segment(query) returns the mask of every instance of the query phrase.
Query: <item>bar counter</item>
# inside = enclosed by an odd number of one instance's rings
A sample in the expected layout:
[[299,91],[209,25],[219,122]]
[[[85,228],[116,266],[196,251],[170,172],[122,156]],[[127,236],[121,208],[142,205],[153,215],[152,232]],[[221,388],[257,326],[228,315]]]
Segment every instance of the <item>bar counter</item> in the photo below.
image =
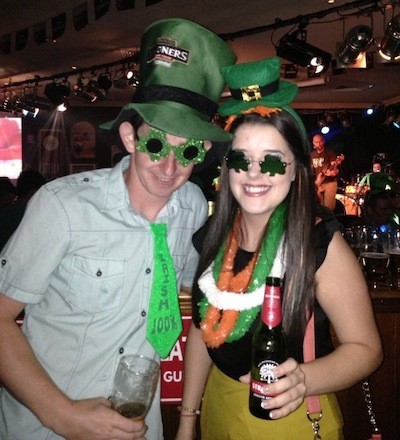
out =
[[[383,341],[384,353],[384,361],[377,371],[370,378],[370,386],[373,397],[373,409],[376,416],[377,424],[383,435],[383,440],[400,440],[400,291],[394,290],[371,290],[370,292],[378,326]],[[337,393],[345,421],[345,427],[344,431],[346,440],[365,440],[371,438],[372,431],[363,394],[361,383],[346,390]],[[162,407],[165,435],[165,440],[173,440],[178,426],[179,416],[176,405],[164,405]],[[183,315],[191,315],[190,297],[185,293],[181,292],[180,299],[181,310]],[[320,423],[323,424],[323,417]],[[197,440],[201,440],[199,435]]]

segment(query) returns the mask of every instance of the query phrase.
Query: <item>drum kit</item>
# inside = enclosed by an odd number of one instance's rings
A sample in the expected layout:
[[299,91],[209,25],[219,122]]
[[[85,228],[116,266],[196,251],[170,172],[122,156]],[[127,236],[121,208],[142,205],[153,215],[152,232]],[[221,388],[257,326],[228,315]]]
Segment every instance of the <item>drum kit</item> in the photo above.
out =
[[[343,206],[344,213],[347,215],[351,215],[362,216],[362,208],[365,200],[365,196],[368,190],[371,188],[367,185],[360,187],[356,184],[340,179],[337,193],[336,198],[337,203]],[[360,182],[360,178],[357,174],[357,182]]]

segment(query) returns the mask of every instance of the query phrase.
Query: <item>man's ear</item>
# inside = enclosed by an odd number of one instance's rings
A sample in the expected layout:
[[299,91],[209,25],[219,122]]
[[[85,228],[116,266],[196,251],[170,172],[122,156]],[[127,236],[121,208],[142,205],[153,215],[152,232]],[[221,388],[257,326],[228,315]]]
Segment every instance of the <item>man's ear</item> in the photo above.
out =
[[136,139],[135,135],[135,131],[133,127],[130,123],[125,121],[121,123],[119,127],[119,131],[120,137],[126,149],[129,153],[133,153],[135,151]]

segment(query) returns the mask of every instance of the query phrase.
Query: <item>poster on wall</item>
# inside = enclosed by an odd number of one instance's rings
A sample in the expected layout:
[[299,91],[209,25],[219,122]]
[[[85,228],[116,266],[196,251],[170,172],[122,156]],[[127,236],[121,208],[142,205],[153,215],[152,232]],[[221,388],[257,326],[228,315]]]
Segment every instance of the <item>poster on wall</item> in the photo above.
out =
[[0,176],[5,176],[11,179],[17,179],[22,169],[22,127],[21,118],[5,117],[7,118],[0,118]]
[[40,172],[47,180],[51,180],[62,175],[63,171],[63,151],[62,130],[55,129],[51,130],[47,129],[41,129],[39,132],[39,160]]
[[71,126],[71,159],[94,159],[95,155],[96,133],[94,125],[86,121],[80,121]]

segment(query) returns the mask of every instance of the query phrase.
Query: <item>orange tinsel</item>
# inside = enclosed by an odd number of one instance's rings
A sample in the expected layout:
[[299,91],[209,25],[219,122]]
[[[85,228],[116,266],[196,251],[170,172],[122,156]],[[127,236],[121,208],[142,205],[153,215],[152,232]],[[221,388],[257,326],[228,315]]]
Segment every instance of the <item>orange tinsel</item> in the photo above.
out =
[[[229,291],[237,293],[243,293],[249,285],[251,277],[257,258],[257,252],[253,257],[246,267],[236,275],[233,274],[234,261],[239,246],[238,240],[240,225],[240,212],[236,216],[232,230],[229,236],[227,245],[222,262],[222,266],[217,285],[218,289],[222,291]],[[215,306],[210,305],[200,326],[202,331],[203,339],[207,346],[214,348],[218,347],[223,343],[233,330],[239,316],[239,312],[235,310],[218,310]]]
[[[273,107],[268,107],[260,105],[259,105],[246,110],[241,110],[241,113],[244,114],[256,113],[263,117],[267,117],[271,116],[271,115],[282,111],[282,109],[281,108]],[[233,122],[237,117],[237,115],[232,115],[230,116],[229,116],[226,122],[224,129],[225,131],[229,131]]]

